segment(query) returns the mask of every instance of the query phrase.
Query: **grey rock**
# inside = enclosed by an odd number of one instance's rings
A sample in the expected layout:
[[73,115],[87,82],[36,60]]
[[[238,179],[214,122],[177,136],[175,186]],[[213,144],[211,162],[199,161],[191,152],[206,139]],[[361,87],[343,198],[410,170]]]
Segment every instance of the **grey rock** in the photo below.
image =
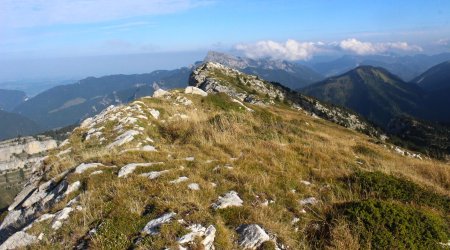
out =
[[22,231],[18,231],[10,237],[4,242],[0,246],[0,250],[4,250],[15,249],[28,246],[38,241],[38,238],[32,235],[26,233]]
[[148,222],[144,228],[143,228],[142,232],[147,234],[154,235],[158,234],[160,226],[171,221],[172,219],[176,214],[177,213],[171,212],[164,214],[161,216]]
[[215,209],[223,209],[228,207],[237,206],[242,206],[243,202],[240,197],[239,197],[237,192],[233,191],[230,191],[223,196],[219,196],[218,200],[214,203],[212,204],[212,208]]
[[244,249],[255,249],[262,245],[265,242],[270,240],[270,236],[265,232],[265,230],[258,225],[256,224],[252,224],[248,225],[244,225],[240,226],[237,230],[238,235],[239,233],[239,238],[238,242],[239,246],[243,248]]
[[80,164],[80,165],[76,167],[75,172],[75,173],[80,174],[81,174],[90,169],[100,167],[98,166],[103,166],[103,164],[99,163],[84,163]]
[[196,87],[191,86],[187,86],[189,87],[186,87],[184,93],[187,94],[194,94],[203,96],[207,96],[208,94],[207,92],[203,91],[203,90]]

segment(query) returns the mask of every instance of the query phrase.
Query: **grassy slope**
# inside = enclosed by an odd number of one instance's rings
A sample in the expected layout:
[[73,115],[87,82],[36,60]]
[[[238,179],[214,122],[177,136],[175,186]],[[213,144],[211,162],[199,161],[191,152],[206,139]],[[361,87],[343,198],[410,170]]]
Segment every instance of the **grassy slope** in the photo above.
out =
[[[335,205],[367,198],[364,193],[346,185],[344,179],[359,171],[377,171],[412,181],[422,188],[430,189],[441,196],[448,196],[450,187],[450,171],[448,165],[436,161],[411,159],[395,154],[366,136],[323,120],[314,118],[279,104],[265,108],[249,105],[256,112],[245,112],[223,95],[211,95],[207,97],[184,95],[194,102],[193,107],[175,106],[168,100],[143,98],[146,105],[162,112],[159,120],[152,119],[139,125],[145,127],[145,134],[154,139],[158,152],[132,152],[121,154],[114,150],[107,150],[96,142],[87,143],[82,141],[84,131],[76,129],[70,139],[73,152],[61,159],[51,155],[47,163],[49,167],[48,178],[84,162],[99,162],[120,167],[130,162],[153,162],[164,161],[163,165],[140,168],[128,178],[117,178],[118,168],[104,168],[105,174],[89,176],[90,170],[82,175],[70,174],[69,181],[81,180],[83,184],[81,202],[84,210],[73,213],[62,229],[54,234],[46,234],[43,241],[32,248],[58,248],[76,244],[91,229],[100,225],[98,232],[90,241],[89,246],[94,249],[124,249],[130,247],[146,223],[166,211],[174,211],[188,223],[214,224],[218,230],[215,243],[217,249],[235,249],[237,236],[234,230],[238,225],[245,223],[258,223],[268,231],[276,235],[280,241],[294,249],[304,249],[323,246],[356,248],[362,245],[343,218],[329,223],[335,225],[330,237],[324,236],[321,243],[315,238],[310,238],[309,229],[314,223],[326,221],[326,216]],[[161,235],[153,237],[147,236],[141,244],[141,248],[159,249],[165,246],[175,246],[175,239],[186,232],[176,221],[162,227]],[[213,211],[210,206],[217,198],[230,190],[236,190],[244,201],[244,207],[228,209],[220,212]],[[306,214],[302,213],[298,200],[312,196],[317,197],[321,203],[308,209]],[[136,173],[171,168],[169,173],[154,180],[139,177]],[[49,225],[44,222],[33,227],[32,231],[36,233],[43,231],[50,232]],[[189,176],[189,181],[175,185],[167,183],[181,176]],[[176,113],[187,114],[190,118],[186,120],[168,120]],[[192,182],[200,183],[201,191],[191,191],[186,186]],[[52,212],[62,208],[66,202],[79,193],[77,192],[55,207]],[[443,219],[446,211],[431,209]],[[105,130],[111,132],[115,123],[109,121]],[[275,201],[267,206],[260,205],[265,199]],[[297,224],[291,226],[291,220],[295,217],[301,218]],[[194,155],[196,161],[188,162],[183,159]],[[301,180],[313,182],[309,187],[302,184]],[[233,169],[215,167],[230,164]],[[111,135],[107,140],[112,140],[115,136]],[[216,183],[217,187],[212,187],[211,182]]]

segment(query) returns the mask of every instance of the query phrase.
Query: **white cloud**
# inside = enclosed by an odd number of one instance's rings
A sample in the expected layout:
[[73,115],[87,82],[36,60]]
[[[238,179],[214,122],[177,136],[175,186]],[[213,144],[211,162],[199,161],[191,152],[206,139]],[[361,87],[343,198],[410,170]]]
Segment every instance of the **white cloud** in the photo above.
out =
[[267,57],[275,59],[288,60],[306,60],[310,59],[315,55],[319,53],[345,51],[352,52],[361,55],[379,54],[391,51],[408,51],[413,52],[422,51],[422,48],[416,45],[411,45],[406,42],[389,42],[379,43],[365,42],[352,38],[346,40],[323,43],[325,42],[301,42],[290,39],[284,43],[276,42],[269,40],[261,41],[251,44],[237,44],[234,48],[242,53],[246,56],[252,58],[262,58]]
[[254,44],[238,44],[234,48],[244,53],[248,57],[252,58],[256,58],[269,57],[274,59],[289,60],[306,60],[310,59],[313,55],[319,51],[321,46],[324,44],[320,42],[316,43],[312,42],[300,42],[290,39],[284,43],[280,43],[269,40],[265,41],[260,41]]
[[406,42],[391,42],[379,43],[363,42],[358,40],[354,38],[343,40],[338,45],[340,49],[358,54],[359,55],[366,55],[382,53],[394,50],[405,51],[422,51],[422,48],[416,45],[411,45]]
[[177,12],[186,10],[211,3],[211,0],[0,0],[0,27],[7,28],[30,27],[60,24],[72,24],[101,22],[138,16],[165,14]]

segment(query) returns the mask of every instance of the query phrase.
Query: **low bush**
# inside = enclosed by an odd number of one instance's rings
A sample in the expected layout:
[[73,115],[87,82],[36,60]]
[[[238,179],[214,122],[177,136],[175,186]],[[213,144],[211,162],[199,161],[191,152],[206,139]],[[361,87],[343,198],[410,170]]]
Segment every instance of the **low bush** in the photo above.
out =
[[448,242],[449,232],[449,228],[442,219],[435,215],[418,210],[409,206],[393,202],[375,200],[371,199],[363,201],[351,202],[336,205],[333,210],[328,216],[328,221],[338,218],[344,217],[352,227],[352,233],[358,236],[362,248],[383,249],[437,249],[441,248],[440,242]]
[[352,189],[356,189],[364,197],[373,197],[383,199],[390,199],[399,200],[399,201],[437,208],[446,213],[450,213],[450,198],[436,193],[420,186],[408,180],[385,174],[381,172],[363,172],[361,171],[354,174],[348,179],[348,183],[350,184]]

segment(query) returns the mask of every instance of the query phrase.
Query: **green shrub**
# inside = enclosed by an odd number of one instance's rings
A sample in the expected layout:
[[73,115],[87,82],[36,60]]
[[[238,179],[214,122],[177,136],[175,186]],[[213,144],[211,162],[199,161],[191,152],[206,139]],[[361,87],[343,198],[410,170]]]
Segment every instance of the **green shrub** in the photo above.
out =
[[219,93],[215,94],[210,94],[202,99],[202,104],[214,109],[217,109],[225,111],[232,111],[230,110],[239,111],[243,111],[241,110],[245,109],[238,104],[232,101],[231,100],[229,96],[224,93]]
[[424,205],[442,210],[446,213],[450,213],[450,198],[426,189],[410,181],[379,172],[357,172],[349,178],[349,182],[352,187],[360,192],[362,196],[373,197],[384,199],[395,199],[403,202],[414,203],[420,205]]
[[385,249],[438,249],[441,247],[439,243],[448,241],[449,232],[448,227],[443,220],[433,214],[423,212],[409,206],[392,202],[372,200],[365,200],[367,201],[352,202],[336,205],[333,210],[332,214],[327,217],[329,222],[336,218],[344,217],[352,227],[352,233],[358,235],[362,248]]

